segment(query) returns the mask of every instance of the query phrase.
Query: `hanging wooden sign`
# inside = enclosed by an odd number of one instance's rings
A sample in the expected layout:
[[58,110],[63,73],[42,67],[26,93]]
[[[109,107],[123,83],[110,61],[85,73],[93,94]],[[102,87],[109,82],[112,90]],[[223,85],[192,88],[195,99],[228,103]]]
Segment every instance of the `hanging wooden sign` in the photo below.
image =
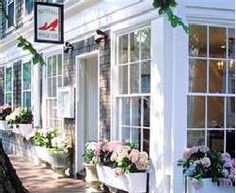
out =
[[34,21],[34,28],[35,42],[51,43],[62,44],[64,43],[64,15],[64,9],[62,4],[57,4],[42,2],[35,2]]

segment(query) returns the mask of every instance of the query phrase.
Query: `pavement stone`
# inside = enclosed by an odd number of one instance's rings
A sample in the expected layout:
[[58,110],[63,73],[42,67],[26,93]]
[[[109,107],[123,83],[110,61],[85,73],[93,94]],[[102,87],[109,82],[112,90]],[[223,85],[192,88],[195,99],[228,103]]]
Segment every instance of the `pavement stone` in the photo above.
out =
[[30,193],[82,193],[86,192],[85,189],[86,185],[84,181],[75,179],[73,178],[60,178],[58,179],[54,174],[52,170],[39,165],[36,165],[32,163],[27,161],[22,157],[17,156],[13,155],[9,155],[9,157],[16,171],[24,186],[28,189]]

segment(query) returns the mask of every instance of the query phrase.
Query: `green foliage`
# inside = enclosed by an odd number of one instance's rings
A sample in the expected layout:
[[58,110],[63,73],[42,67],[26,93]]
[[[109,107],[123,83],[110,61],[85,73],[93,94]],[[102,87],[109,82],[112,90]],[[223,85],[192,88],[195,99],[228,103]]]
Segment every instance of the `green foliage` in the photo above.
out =
[[[32,58],[33,64],[37,64],[38,63],[42,65],[45,64],[45,63],[42,57],[33,46],[31,43],[18,33],[16,33],[20,36],[17,38],[18,44],[17,42],[17,47],[22,48],[24,50],[30,51],[29,52],[32,56]],[[10,20],[9,16],[8,16],[5,8],[4,8],[2,0],[0,0],[0,15],[2,15],[6,20]],[[14,30],[16,30],[20,27],[13,25]]]
[[52,148],[52,142],[51,142],[53,138],[57,137],[58,133],[58,131],[59,130],[55,129],[54,130],[47,132],[44,133],[39,131],[35,132],[34,136],[31,139],[32,144],[39,146],[48,148]]
[[153,3],[153,7],[156,9],[158,9],[158,12],[160,15],[165,14],[167,15],[168,19],[171,24],[172,27],[182,26],[182,27],[186,33],[189,33],[189,27],[183,22],[182,18],[181,18],[177,16],[173,13],[172,8],[176,7],[177,4],[175,0],[154,0]]
[[44,64],[44,61],[42,57],[33,46],[31,43],[21,36],[20,36],[17,38],[18,44],[16,45],[24,50],[28,50],[32,55],[32,58],[33,64],[38,64],[36,63],[43,64]]

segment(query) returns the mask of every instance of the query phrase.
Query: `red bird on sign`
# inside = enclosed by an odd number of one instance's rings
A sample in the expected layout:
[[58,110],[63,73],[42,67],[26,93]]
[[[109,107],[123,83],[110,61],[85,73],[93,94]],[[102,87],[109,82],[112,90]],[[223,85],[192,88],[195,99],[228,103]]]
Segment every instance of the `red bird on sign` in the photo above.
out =
[[45,30],[43,31],[47,30],[51,31],[55,31],[55,29],[58,25],[58,19],[53,20],[48,26],[48,24],[47,22],[45,22],[44,25],[41,26],[37,29],[41,30]]

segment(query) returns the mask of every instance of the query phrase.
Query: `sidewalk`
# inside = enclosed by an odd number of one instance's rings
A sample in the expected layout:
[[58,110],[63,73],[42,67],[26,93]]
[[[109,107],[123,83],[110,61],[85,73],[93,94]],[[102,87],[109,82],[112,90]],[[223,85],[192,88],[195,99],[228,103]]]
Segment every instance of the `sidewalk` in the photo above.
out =
[[43,166],[38,166],[26,161],[21,157],[10,155],[9,157],[13,165],[16,170],[18,175],[23,183],[24,187],[28,189],[30,193],[84,193],[85,191],[85,184],[83,181],[70,178],[66,178],[58,179],[53,174],[52,170],[41,167]]

